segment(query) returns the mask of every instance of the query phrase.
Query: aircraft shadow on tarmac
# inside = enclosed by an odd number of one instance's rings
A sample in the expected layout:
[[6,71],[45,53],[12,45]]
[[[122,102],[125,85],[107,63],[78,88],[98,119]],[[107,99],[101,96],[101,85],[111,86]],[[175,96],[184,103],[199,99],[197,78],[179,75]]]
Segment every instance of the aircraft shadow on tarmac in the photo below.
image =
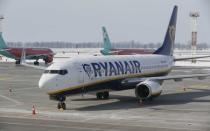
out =
[[[199,99],[197,98],[208,96],[210,96],[210,89],[192,89],[195,91],[191,92],[185,92],[169,94],[163,94],[152,101],[146,101],[142,104],[139,104],[137,98],[134,96],[128,96],[114,95],[110,95],[110,99],[116,99],[119,101],[115,101],[113,102],[100,104],[83,107],[75,108],[73,108],[73,110],[86,111],[92,111],[111,110],[125,110],[137,108],[141,108],[157,106],[166,105],[171,105],[186,104],[192,102],[210,102],[210,100]],[[98,99],[94,98],[89,98],[85,99],[75,99],[71,101],[95,101]],[[106,102],[108,101],[107,99]]]

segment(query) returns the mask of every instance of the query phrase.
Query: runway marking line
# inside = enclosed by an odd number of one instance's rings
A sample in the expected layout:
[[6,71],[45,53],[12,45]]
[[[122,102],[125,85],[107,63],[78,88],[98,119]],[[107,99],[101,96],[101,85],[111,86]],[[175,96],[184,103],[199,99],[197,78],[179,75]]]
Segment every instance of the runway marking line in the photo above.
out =
[[19,105],[23,104],[22,103],[16,100],[3,95],[0,95],[0,97],[1,97],[16,104]]
[[192,85],[188,87],[191,88],[200,89],[205,88],[205,89],[209,87],[210,90],[210,86],[205,84],[199,84],[197,85]]
[[[193,85],[183,86],[182,85],[181,90],[185,89],[190,90],[202,89],[206,89],[209,88],[210,90],[210,86],[206,84],[199,84],[197,85]],[[179,88],[179,90],[180,90],[180,89]]]
[[18,91],[25,90],[38,89],[38,87],[30,87],[26,88],[23,88],[13,89],[13,91]]
[[6,78],[0,78],[1,82],[3,80],[7,80],[11,78],[8,78],[4,77]]

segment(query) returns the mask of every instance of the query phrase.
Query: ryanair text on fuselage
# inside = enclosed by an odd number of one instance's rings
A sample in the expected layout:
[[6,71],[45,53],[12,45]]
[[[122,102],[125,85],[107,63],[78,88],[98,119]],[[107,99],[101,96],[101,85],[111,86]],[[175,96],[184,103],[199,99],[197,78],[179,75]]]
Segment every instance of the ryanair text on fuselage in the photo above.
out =
[[82,65],[84,70],[90,79],[94,77],[114,76],[126,74],[134,74],[141,73],[141,65],[139,61],[135,60],[132,60],[128,61],[121,61],[103,62],[97,62],[88,64],[84,64]]

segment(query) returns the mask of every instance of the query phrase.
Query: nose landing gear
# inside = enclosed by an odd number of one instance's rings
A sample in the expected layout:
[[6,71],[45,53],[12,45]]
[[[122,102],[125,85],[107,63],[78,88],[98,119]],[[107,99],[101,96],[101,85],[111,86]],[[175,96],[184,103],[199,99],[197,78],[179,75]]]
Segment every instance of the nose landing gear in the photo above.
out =
[[66,106],[65,102],[66,98],[65,96],[61,96],[60,98],[59,96],[59,101],[57,107],[59,109],[61,109],[66,110]]
[[57,106],[58,109],[61,109],[66,110],[66,106],[65,102],[62,102],[60,101]]

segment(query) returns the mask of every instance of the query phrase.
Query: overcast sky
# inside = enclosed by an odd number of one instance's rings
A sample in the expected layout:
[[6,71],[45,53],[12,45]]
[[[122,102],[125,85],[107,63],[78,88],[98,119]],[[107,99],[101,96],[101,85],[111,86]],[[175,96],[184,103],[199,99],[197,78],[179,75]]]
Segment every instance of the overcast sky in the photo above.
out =
[[3,23],[3,27],[4,37],[6,41],[56,41],[79,42],[95,42],[102,41],[101,28],[102,26],[106,26],[112,42],[129,41],[133,40],[145,43],[152,42],[162,42],[165,34],[166,29],[173,7],[175,4],[179,6],[176,42],[186,43],[190,40],[191,30],[189,12],[195,10],[200,12],[200,16],[198,20],[198,41],[210,43],[210,12],[208,4],[210,4],[209,0],[0,0],[0,13],[4,15],[5,19]]

